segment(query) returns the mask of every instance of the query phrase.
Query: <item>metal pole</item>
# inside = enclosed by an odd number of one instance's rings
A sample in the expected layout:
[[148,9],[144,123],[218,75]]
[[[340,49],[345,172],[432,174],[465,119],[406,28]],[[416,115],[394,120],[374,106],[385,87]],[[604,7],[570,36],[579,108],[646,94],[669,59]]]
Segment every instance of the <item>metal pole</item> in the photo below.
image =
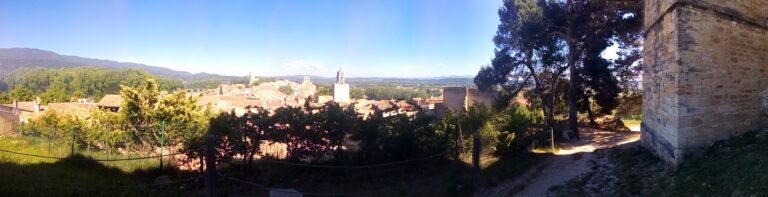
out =
[[72,128],[71,133],[72,133],[72,137],[71,150],[70,156],[74,155],[74,151],[75,147],[74,142],[75,144],[75,134],[74,130],[76,129]]
[[160,167],[162,170],[163,166],[163,155],[164,147],[165,129],[165,125],[163,120],[161,123],[161,137],[160,144],[161,142],[160,159]]
[[106,128],[105,128],[106,140],[105,140],[107,156],[107,160],[108,158],[109,160],[110,154],[111,149],[109,141],[109,137],[111,126],[111,124],[108,124],[110,125]]
[[215,182],[217,173],[215,161],[216,161],[215,155],[216,153],[215,144],[215,140],[214,136],[210,134],[206,136],[205,142],[206,146],[205,159],[205,164],[206,168],[205,174],[205,178],[206,196],[211,197],[216,196]]
[[456,119],[458,131],[457,146],[457,157],[461,157],[461,153],[463,152],[463,142],[462,137],[463,139],[462,131],[460,123],[460,119],[457,113]]
[[51,151],[51,144],[50,140],[51,134],[51,130],[49,126],[48,129],[49,130],[46,135],[48,147],[48,152],[50,155]]
[[554,155],[555,151],[554,138],[554,132],[552,127],[551,129],[551,146],[552,152]]

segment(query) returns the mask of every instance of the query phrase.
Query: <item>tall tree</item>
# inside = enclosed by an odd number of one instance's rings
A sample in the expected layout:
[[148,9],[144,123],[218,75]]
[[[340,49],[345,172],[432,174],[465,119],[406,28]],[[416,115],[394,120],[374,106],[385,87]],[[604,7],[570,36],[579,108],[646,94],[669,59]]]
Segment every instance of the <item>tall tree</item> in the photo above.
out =
[[31,101],[34,99],[34,95],[31,90],[23,86],[17,86],[9,92],[9,96],[11,100],[24,101]]
[[604,59],[600,54],[618,38],[622,42],[639,39],[643,9],[642,11],[643,1],[582,0],[568,0],[564,3],[551,0],[551,6],[560,7],[566,17],[561,30],[561,35],[564,35],[568,49],[568,62],[570,83],[568,91],[569,121],[569,127],[579,136],[577,117],[577,103],[579,86],[583,86],[584,90],[588,89],[592,92],[588,94],[602,107],[601,112],[610,111],[618,105],[616,99],[620,90],[614,71],[610,69],[611,63]]
[[133,139],[146,147],[158,146],[162,142],[169,143],[177,143],[182,140],[200,137],[202,137],[206,130],[208,119],[211,115],[209,108],[204,108],[197,105],[197,99],[193,96],[187,95],[186,92],[180,91],[170,95],[161,98],[157,83],[152,79],[147,79],[142,86],[134,87],[122,86],[121,95],[124,101],[120,112],[128,123],[129,131]]
[[[580,106],[591,114],[591,108],[583,108],[594,100],[601,108],[601,112],[608,112],[616,106],[616,97],[620,91],[616,75],[621,74],[627,78],[636,73],[632,67],[637,68],[635,61],[639,60],[638,44],[642,14],[642,1],[581,0],[551,1],[541,0],[505,0],[499,14],[501,23],[494,39],[496,46],[496,56],[492,61],[491,66],[482,68],[475,80],[478,87],[485,88],[498,84],[504,84],[510,96],[516,93],[527,84],[529,76],[533,79],[534,85],[533,89],[539,98],[547,125],[551,125],[554,115],[558,83],[563,78],[568,80],[566,93],[568,113],[568,127],[578,135],[578,99],[589,103]],[[601,53],[613,43],[619,43],[622,48],[621,59],[613,62],[604,59]]]
[[529,81],[533,79],[533,90],[541,103],[540,107],[545,115],[545,124],[550,127],[554,121],[554,90],[561,75],[565,70],[563,63],[562,41],[555,35],[553,19],[548,14],[546,4],[535,0],[505,0],[503,5],[499,10],[500,23],[496,35],[493,40],[496,45],[495,56],[490,66],[482,67],[475,79],[475,83],[482,89],[489,89],[496,85],[502,85],[503,89],[507,96],[511,98],[528,85]]
[[355,133],[358,129],[358,118],[353,106],[342,107],[337,103],[333,102],[329,102],[316,114],[318,126],[317,128],[328,140],[330,149],[331,149],[336,160],[340,161],[342,154],[342,148],[347,135],[351,133]]

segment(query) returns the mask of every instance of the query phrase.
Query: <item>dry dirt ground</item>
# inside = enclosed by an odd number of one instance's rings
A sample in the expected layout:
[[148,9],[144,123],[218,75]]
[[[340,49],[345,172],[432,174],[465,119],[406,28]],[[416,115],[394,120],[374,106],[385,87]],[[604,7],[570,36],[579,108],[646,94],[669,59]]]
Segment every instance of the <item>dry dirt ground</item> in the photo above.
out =
[[[631,146],[631,143],[639,140],[640,136],[640,132],[611,132],[588,128],[582,128],[581,140],[575,140],[559,144],[561,149],[549,156],[547,160],[541,163],[522,175],[514,178],[495,187],[482,190],[477,192],[475,196],[487,196],[491,197],[504,196],[548,196],[548,190],[552,187],[565,184],[567,181],[587,172],[590,170],[589,161],[593,159],[593,152],[598,149],[606,149],[621,146]],[[631,128],[633,131],[637,128]]]

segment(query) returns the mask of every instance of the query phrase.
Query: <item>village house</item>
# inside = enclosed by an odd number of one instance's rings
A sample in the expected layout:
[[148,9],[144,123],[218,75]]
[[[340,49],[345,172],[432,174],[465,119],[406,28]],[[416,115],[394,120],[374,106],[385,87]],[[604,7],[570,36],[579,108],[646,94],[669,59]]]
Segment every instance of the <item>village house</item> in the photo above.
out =
[[16,126],[20,121],[19,114],[15,108],[4,105],[0,105],[0,134],[4,134],[2,135],[13,133],[14,130]]
[[95,105],[99,107],[97,108],[108,110],[115,112],[119,111],[123,104],[124,100],[120,95],[112,94],[107,94]]

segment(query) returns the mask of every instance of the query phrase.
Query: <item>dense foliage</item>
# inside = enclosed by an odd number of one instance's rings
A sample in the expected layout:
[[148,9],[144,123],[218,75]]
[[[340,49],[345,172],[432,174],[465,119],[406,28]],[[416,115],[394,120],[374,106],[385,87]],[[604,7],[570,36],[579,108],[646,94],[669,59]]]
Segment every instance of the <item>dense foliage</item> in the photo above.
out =
[[399,99],[405,100],[413,98],[427,98],[430,96],[427,92],[415,89],[401,87],[397,87],[380,85],[372,85],[365,88],[365,95],[369,99],[376,100]]
[[[501,85],[508,98],[512,98],[519,92],[527,87],[534,93],[531,98],[545,114],[547,126],[553,126],[556,108],[563,99],[559,99],[559,95],[565,95],[569,128],[578,134],[577,111],[586,112],[592,120],[596,112],[606,114],[618,106],[618,95],[629,81],[636,80],[641,58],[640,48],[642,44],[641,27],[643,1],[570,0],[563,1],[518,0],[504,0],[499,12],[500,22],[494,41],[496,47],[495,56],[490,65],[482,68],[474,80],[481,89],[489,89]],[[613,44],[619,45],[618,59],[614,61],[606,60],[601,53]],[[560,88],[563,83],[567,85],[566,91]]]
[[145,81],[144,86],[138,87],[122,87],[121,96],[127,101],[119,112],[95,110],[86,117],[80,117],[67,113],[58,113],[52,110],[45,111],[42,116],[22,125],[20,129],[24,134],[52,139],[61,139],[74,146],[82,146],[92,149],[108,150],[118,148],[147,151],[162,144],[173,145],[182,143],[201,138],[206,132],[211,112],[206,108],[198,106],[194,97],[188,96],[182,91],[160,98],[157,84],[152,79]]
[[[246,165],[250,165],[260,150],[262,143],[281,143],[287,145],[287,159],[296,162],[326,162],[356,164],[369,164],[396,161],[431,156],[447,158],[456,158],[470,150],[472,136],[477,135],[481,136],[485,154],[506,155],[521,151],[526,145],[529,128],[534,119],[542,119],[536,114],[531,112],[524,106],[516,105],[500,110],[496,110],[480,105],[471,108],[468,113],[459,114],[449,111],[440,117],[421,112],[411,116],[403,115],[384,116],[387,111],[377,110],[367,118],[361,118],[350,106],[346,107],[330,102],[320,108],[292,107],[279,108],[272,113],[261,109],[251,109],[239,116],[232,113],[223,113],[212,120],[209,132],[217,135],[219,149],[223,150],[222,156],[226,161],[242,156]],[[277,157],[274,155],[264,155],[268,157]]]
[[208,79],[210,80],[205,80],[190,82],[184,83],[184,87],[188,89],[214,89],[219,87],[223,82],[224,81],[220,80]]
[[217,116],[206,106],[197,106],[195,97],[181,91],[161,97],[157,83],[151,78],[134,87],[123,86],[120,93],[125,102],[119,111],[95,110],[85,117],[48,110],[40,117],[23,124],[19,129],[26,135],[62,140],[74,149],[85,148],[96,150],[114,151],[118,149],[144,153],[155,151],[158,146],[174,147],[173,151],[190,150],[187,160],[192,161],[202,159],[204,135],[211,134],[215,135],[221,160],[232,160],[242,158],[245,165],[250,166],[257,155],[275,158],[283,158],[276,155],[263,154],[262,144],[280,143],[285,145],[287,153],[285,158],[293,162],[322,163],[333,163],[347,165],[370,164],[428,157],[447,158],[458,158],[470,150],[473,135],[481,136],[486,154],[507,155],[521,150],[526,144],[530,123],[541,118],[522,105],[496,110],[480,105],[471,107],[467,113],[456,113],[449,111],[439,116],[422,111],[410,116],[405,114],[392,115],[386,111],[378,110],[364,118],[351,106],[344,106],[331,102],[319,107],[313,107],[307,103],[302,107],[284,107],[271,111],[255,108],[249,109],[243,114],[221,112]]
[[9,96],[6,92],[2,91],[0,91],[0,104],[4,103],[8,103],[12,102],[9,97]]
[[115,94],[120,91],[121,85],[132,86],[136,86],[144,84],[147,78],[156,79],[160,90],[174,90],[182,87],[181,81],[177,80],[170,80],[156,77],[144,71],[133,69],[113,70],[113,69],[94,67],[75,67],[73,68],[61,68],[57,69],[47,68],[37,68],[19,69],[5,79],[5,83],[10,87],[10,99],[14,100],[29,101],[36,97],[40,97],[43,103],[54,102],[65,102],[70,101],[74,98],[83,98],[87,97],[100,98],[107,94]]

